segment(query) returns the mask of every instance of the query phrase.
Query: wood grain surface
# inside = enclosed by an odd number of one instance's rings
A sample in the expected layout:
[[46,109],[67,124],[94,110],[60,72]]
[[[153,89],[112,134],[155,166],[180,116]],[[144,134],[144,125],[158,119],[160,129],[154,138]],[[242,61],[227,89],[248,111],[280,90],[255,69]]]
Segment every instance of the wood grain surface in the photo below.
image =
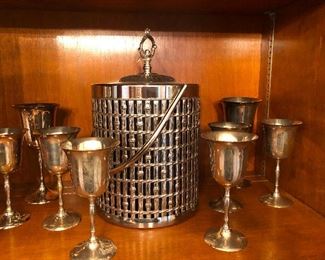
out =
[[258,0],[247,0],[243,1],[233,0],[220,0],[216,1],[212,0],[199,1],[193,0],[180,0],[176,1],[168,0],[161,1],[157,0],[145,1],[147,0],[85,0],[81,1],[75,0],[67,0],[63,1],[59,0],[42,1],[34,0],[0,0],[0,7],[4,8],[19,9],[59,10],[78,11],[102,11],[104,10],[109,11],[154,12],[158,13],[162,12],[175,13],[227,13],[254,14],[258,13],[260,14],[270,10],[276,10],[295,1],[293,0],[266,0],[262,1]]
[[[259,96],[260,73],[262,16],[244,16],[186,15],[154,15],[103,13],[24,11],[0,11],[0,50],[0,76],[1,101],[0,126],[20,126],[18,114],[11,106],[16,103],[31,102],[54,102],[60,104],[57,125],[72,125],[81,127],[80,136],[90,135],[92,126],[91,109],[91,83],[113,82],[126,75],[135,74],[142,70],[142,64],[138,60],[137,49],[145,28],[149,26],[158,46],[152,65],[154,72],[173,76],[180,82],[196,83],[200,85],[201,111],[201,128],[208,131],[208,122],[223,120],[218,102],[224,96],[251,96],[255,97]],[[35,152],[26,148],[24,152],[22,174],[13,177],[13,183],[20,182],[35,184],[38,174],[38,169]],[[211,176],[207,160],[200,160],[202,179],[206,175]],[[202,143],[201,158],[207,158],[207,145]],[[254,171],[253,162],[250,171]]]
[[[212,227],[219,228],[223,222],[223,215],[208,208],[208,201],[220,195],[221,190],[216,183],[207,184],[202,184],[200,188],[200,203],[196,214],[191,218],[180,224],[166,228],[146,230],[129,229],[109,224],[99,216],[95,218],[97,236],[109,238],[113,240],[117,247],[117,253],[113,260],[151,260],[198,259],[202,260],[219,259],[247,259],[251,260],[272,259],[322,259],[325,254],[325,235],[324,231],[325,227],[324,218],[296,200],[291,208],[285,209],[276,209],[265,206],[258,201],[258,197],[269,192],[270,188],[266,182],[255,182],[252,187],[244,190],[232,190],[232,196],[244,204],[244,209],[230,215],[230,224],[232,228],[241,232],[245,235],[248,241],[248,246],[242,251],[234,253],[228,253],[217,251],[205,244],[203,238],[206,231]],[[82,222],[74,228],[60,232],[52,232],[44,230],[41,226],[43,220],[49,215],[56,212],[58,205],[54,202],[50,204],[38,206],[27,205],[23,200],[24,193],[18,193],[16,189],[13,193],[13,205],[15,209],[28,211],[32,214],[30,220],[20,227],[9,230],[0,230],[0,247],[2,259],[34,259],[47,260],[58,259],[62,260],[69,259],[69,251],[77,244],[89,238],[89,227],[88,204],[87,200],[71,195],[64,196],[66,208],[82,213]],[[1,199],[1,211],[5,202]]]

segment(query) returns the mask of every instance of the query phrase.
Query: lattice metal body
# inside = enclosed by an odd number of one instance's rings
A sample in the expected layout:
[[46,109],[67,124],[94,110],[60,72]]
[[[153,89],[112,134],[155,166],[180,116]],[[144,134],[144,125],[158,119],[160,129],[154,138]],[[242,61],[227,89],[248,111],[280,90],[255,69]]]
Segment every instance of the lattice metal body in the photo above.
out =
[[[111,176],[109,184],[105,193],[98,201],[98,205],[105,217],[110,221],[125,226],[141,228],[150,228],[171,225],[189,215],[196,209],[198,198],[198,154],[199,120],[200,105],[198,95],[198,85],[188,85],[186,90],[157,139],[144,155],[132,166],[125,169],[121,172]],[[137,152],[150,137],[166,112],[170,104],[182,85],[173,83],[148,85],[131,84],[98,84],[93,86],[93,135],[104,137],[113,137],[119,140],[120,144],[113,157],[113,167],[126,161]]]

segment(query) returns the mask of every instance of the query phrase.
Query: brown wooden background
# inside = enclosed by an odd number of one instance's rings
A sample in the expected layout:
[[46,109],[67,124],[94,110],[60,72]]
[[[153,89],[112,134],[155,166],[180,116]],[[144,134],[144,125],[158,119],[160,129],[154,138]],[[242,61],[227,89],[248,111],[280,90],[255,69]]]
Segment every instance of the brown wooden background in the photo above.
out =
[[[158,45],[158,49],[153,64],[154,72],[173,76],[179,81],[196,83],[200,84],[201,110],[201,130],[208,130],[208,122],[221,119],[217,101],[226,96],[251,96],[264,98],[265,88],[268,29],[268,17],[261,14],[256,15],[256,10],[249,15],[215,14],[196,14],[191,10],[186,14],[171,12],[164,13],[99,12],[96,7],[96,12],[27,10],[21,4],[22,10],[0,10],[0,127],[20,126],[18,113],[11,108],[12,104],[26,102],[56,102],[60,104],[58,119],[58,125],[74,125],[82,127],[81,136],[89,135],[91,130],[91,83],[116,81],[122,76],[137,73],[141,68],[136,50],[146,27],[151,29]],[[323,190],[324,190],[324,138],[321,134],[324,129],[324,91],[321,87],[324,83],[324,57],[323,39],[324,33],[324,5],[315,10],[308,5],[301,8],[295,3],[282,11],[277,22],[271,109],[271,116],[286,116],[303,120],[305,124],[297,140],[297,151],[290,162],[284,162],[282,181],[283,187],[303,201],[320,212],[325,213]],[[35,154],[26,148],[21,172],[13,175],[13,184],[35,185],[38,174]],[[203,181],[209,173],[206,147],[202,144],[200,158],[200,174]],[[262,118],[264,106],[262,105],[258,116],[257,129]],[[274,166],[271,162],[266,165],[271,173]],[[260,168],[256,167],[255,174],[260,174]],[[272,173],[266,176],[272,179]]]
[[[272,81],[270,117],[281,117],[301,120],[304,124],[298,132],[294,154],[288,159],[282,161],[282,177],[279,183],[284,189],[305,203],[324,215],[325,211],[325,108],[325,92],[324,88],[325,78],[325,50],[324,46],[325,28],[325,4],[319,5],[309,5],[304,2],[281,11],[278,15],[276,25],[273,74]],[[269,162],[267,169],[274,167],[274,162]],[[269,171],[267,176],[273,179],[273,172]]]

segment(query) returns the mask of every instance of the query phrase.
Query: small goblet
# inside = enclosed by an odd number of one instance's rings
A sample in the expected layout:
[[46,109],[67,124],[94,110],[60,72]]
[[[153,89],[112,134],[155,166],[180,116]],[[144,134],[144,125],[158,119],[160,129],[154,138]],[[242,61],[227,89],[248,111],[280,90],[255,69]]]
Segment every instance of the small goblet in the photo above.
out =
[[95,236],[95,226],[94,222],[95,206],[94,202],[96,197],[104,193],[107,187],[112,154],[113,150],[117,147],[119,141],[109,138],[90,137],[86,138],[78,138],[64,143],[62,147],[68,157],[70,163],[73,183],[75,187],[76,191],[79,196],[89,198],[90,204],[90,221],[91,225],[90,232],[90,240],[84,241],[76,246],[70,253],[71,259],[107,259],[113,257],[116,252],[116,247],[112,241],[105,238],[99,238]]
[[266,150],[267,154],[276,160],[277,164],[276,163],[275,176],[276,175],[274,192],[270,194],[265,195],[260,198],[261,202],[269,206],[277,208],[285,208],[291,206],[293,202],[288,198],[280,194],[279,189],[280,164],[280,160],[284,159],[289,157],[294,147],[295,137],[298,126],[302,125],[301,121],[285,119],[267,119],[262,122],[265,130],[266,144]]
[[[243,123],[225,122],[212,122],[208,124],[212,131],[227,131],[246,132],[250,132],[251,126],[251,125]],[[224,196],[210,201],[209,204],[210,208],[219,212],[224,213],[225,203],[226,198]],[[236,211],[242,208],[243,207],[241,203],[234,199],[230,198],[229,203],[229,212],[231,213]]]
[[25,198],[26,202],[30,204],[45,204],[57,198],[57,196],[49,191],[45,185],[44,181],[42,165],[42,158],[40,149],[36,138],[33,134],[33,131],[39,129],[47,128],[51,127],[55,125],[55,121],[56,111],[58,104],[50,103],[24,103],[12,106],[19,111],[23,127],[27,129],[25,139],[29,147],[36,149],[38,153],[38,160],[40,171],[40,184],[37,190]]
[[224,224],[218,231],[214,228],[208,230],[204,238],[205,242],[212,247],[218,250],[229,252],[234,252],[243,249],[247,244],[247,240],[243,234],[230,228],[228,223],[229,215],[230,187],[239,181],[247,163],[248,146],[254,141],[257,140],[258,136],[254,134],[243,132],[226,131],[214,132],[210,132],[202,133],[201,137],[208,141],[209,146],[210,164],[212,175],[217,182],[225,187],[225,193]]
[[66,155],[62,149],[61,146],[63,143],[76,137],[80,130],[80,128],[76,127],[71,127],[61,126],[59,127],[53,127],[45,129],[40,129],[35,131],[35,136],[37,136],[41,151],[43,160],[43,164],[50,174],[56,175],[57,179],[57,183],[59,199],[59,209],[57,213],[46,218],[43,223],[43,228],[52,231],[60,231],[68,229],[78,225],[81,219],[80,215],[77,213],[65,210],[63,206],[63,201],[62,192],[63,188],[62,181],[62,175],[68,171],[68,160]]
[[[221,100],[223,109],[225,122],[226,121],[237,123],[243,123],[251,125],[249,132],[253,131],[254,122],[257,109],[259,104],[262,100],[258,98],[250,97],[226,97]],[[236,188],[240,189],[249,187],[252,183],[247,179],[243,178],[237,183]]]
[[13,210],[11,206],[9,174],[16,170],[20,166],[21,152],[21,148],[23,137],[26,131],[25,129],[13,128],[0,128],[0,171],[3,175],[4,179],[4,187],[6,194],[6,208],[4,213],[0,217],[0,229],[10,229],[21,225],[25,222],[30,218],[30,214],[26,213],[20,213]]

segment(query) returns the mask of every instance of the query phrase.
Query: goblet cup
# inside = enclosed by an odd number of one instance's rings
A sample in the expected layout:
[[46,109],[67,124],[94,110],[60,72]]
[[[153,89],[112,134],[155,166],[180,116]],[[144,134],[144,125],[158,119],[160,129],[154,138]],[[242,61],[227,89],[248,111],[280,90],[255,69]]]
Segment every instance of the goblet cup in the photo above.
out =
[[62,175],[68,171],[68,160],[66,155],[62,149],[61,146],[63,143],[76,137],[80,130],[81,129],[77,127],[73,127],[62,126],[58,127],[54,127],[43,129],[36,130],[36,134],[42,155],[44,165],[47,170],[50,174],[56,175],[57,179],[57,184],[59,199],[59,209],[57,213],[49,216],[44,220],[43,224],[43,228],[52,231],[60,231],[68,229],[78,225],[81,219],[80,215],[77,213],[65,210],[63,206],[63,199],[62,192],[63,188],[62,181]]
[[261,202],[269,206],[277,208],[285,208],[291,206],[293,202],[288,198],[280,194],[279,189],[280,164],[280,160],[284,159],[289,157],[294,147],[295,138],[298,126],[302,125],[301,121],[285,119],[267,119],[262,122],[265,130],[266,144],[266,148],[267,154],[276,160],[275,178],[275,185],[274,192],[270,194],[265,195],[260,198]]
[[[258,98],[250,97],[224,97],[221,101],[223,108],[225,122],[226,121],[237,123],[242,123],[247,124],[251,126],[249,132],[253,132],[254,121],[257,109],[259,104],[262,100]],[[251,184],[248,179],[243,178],[237,183],[236,187],[240,189],[249,187]]]
[[[250,132],[251,126],[251,125],[243,123],[225,122],[212,122],[208,124],[212,131],[227,131],[246,132]],[[226,198],[224,196],[210,201],[209,204],[210,208],[219,212],[224,213],[225,203]],[[229,213],[235,212],[243,207],[241,203],[234,199],[230,198],[229,203]]]
[[259,137],[252,133],[228,131],[221,131],[219,132],[210,132],[202,133],[201,137],[208,141],[209,146],[210,164],[212,175],[219,184],[223,185],[225,189],[224,218],[224,225],[218,230],[212,228],[207,231],[204,238],[205,242],[212,247],[218,250],[229,252],[234,252],[243,249],[247,244],[247,240],[243,234],[230,228],[228,223],[229,217],[230,188],[239,181],[247,163],[248,146]]
[[20,164],[21,152],[21,148],[23,137],[26,131],[25,129],[13,128],[0,128],[0,171],[4,178],[4,187],[6,194],[6,208],[4,212],[0,217],[0,229],[10,229],[21,225],[25,222],[30,218],[30,214],[26,213],[20,213],[13,210],[11,206],[9,174],[16,170]]
[[12,106],[20,112],[20,116],[23,127],[27,130],[25,137],[28,146],[37,150],[38,156],[38,160],[40,171],[40,184],[37,190],[25,198],[26,202],[30,204],[45,204],[57,198],[57,196],[49,191],[45,185],[44,180],[42,164],[42,158],[40,148],[36,138],[33,133],[34,130],[52,127],[55,123],[56,110],[59,104],[49,103],[24,103]]
[[70,252],[71,259],[107,259],[113,257],[116,252],[116,247],[111,240],[104,238],[99,238],[95,236],[95,226],[94,222],[95,206],[94,202],[96,197],[104,193],[107,187],[107,183],[109,176],[110,165],[112,153],[118,144],[118,141],[110,138],[89,137],[87,138],[78,138],[64,143],[62,147],[68,157],[70,163],[73,183],[75,187],[76,192],[79,196],[89,198],[90,204],[90,221],[91,225],[90,230],[90,239],[79,244]]

